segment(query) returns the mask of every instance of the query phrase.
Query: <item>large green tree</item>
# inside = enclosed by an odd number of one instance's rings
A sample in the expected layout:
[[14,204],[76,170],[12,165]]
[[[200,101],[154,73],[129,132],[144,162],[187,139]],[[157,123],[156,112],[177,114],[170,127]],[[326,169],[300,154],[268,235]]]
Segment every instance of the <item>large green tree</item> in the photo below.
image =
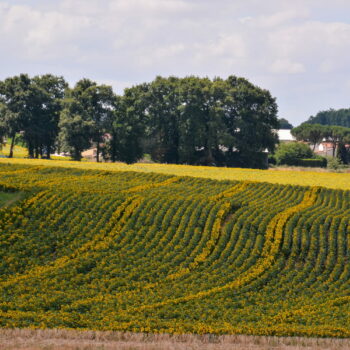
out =
[[261,162],[261,155],[266,150],[273,151],[279,139],[273,130],[278,128],[279,125],[277,117],[277,105],[275,99],[271,95],[269,91],[262,89],[252,84],[244,78],[239,78],[231,76],[226,80],[230,88],[228,96],[230,102],[226,104],[227,111],[225,113],[226,124],[230,135],[232,136],[233,144],[229,144],[229,149],[234,149],[234,153],[238,158],[238,162],[234,165],[258,167]]
[[151,138],[152,134],[151,130],[153,126],[152,117],[150,113],[150,104],[149,100],[150,92],[150,84],[146,83],[143,83],[124,90],[124,94],[120,100],[120,103],[117,107],[115,113],[115,119],[113,127],[113,136],[112,140],[114,144],[114,149],[116,152],[116,160],[132,163],[142,158],[145,150],[144,143],[145,139]]
[[313,144],[313,152],[315,149],[316,145],[321,143],[323,139],[327,136],[327,127],[320,124],[312,124],[304,123],[299,126],[291,130],[292,135],[299,141],[304,141],[309,142],[312,146]]
[[31,88],[32,82],[28,75],[22,73],[21,75],[5,79],[4,81],[0,82],[0,101],[3,106],[0,116],[1,119],[1,123],[5,129],[7,136],[11,137],[11,142],[9,156],[11,159],[13,156],[13,149],[15,144],[16,136],[19,132],[24,130],[25,123],[30,119],[32,110],[37,108],[32,108],[33,104],[35,104],[34,100],[33,91]]
[[92,122],[91,135],[91,139],[93,143],[96,147],[96,161],[99,162],[100,160],[101,147],[101,143],[104,142],[104,137],[107,132],[111,130],[108,129],[108,123],[115,110],[116,97],[111,87],[106,85],[101,85],[93,84],[84,91],[80,97],[84,102],[84,107],[86,111],[88,118]]
[[181,105],[180,98],[180,79],[176,77],[163,78],[158,76],[154,81],[150,83],[147,93],[145,97],[148,105],[147,108],[148,115],[147,116],[148,122],[147,136],[150,140],[148,144],[151,155],[155,160],[166,163],[179,163],[180,131],[180,111],[179,106]]
[[337,155],[343,164],[349,164],[350,162],[350,146],[349,148],[350,142],[350,128],[347,128],[347,129],[343,131],[343,134],[341,140],[338,145],[338,150]]
[[111,162],[120,161],[125,162],[129,164],[133,163],[142,158],[144,151],[142,142],[145,132],[145,122],[142,114],[136,113],[134,107],[137,103],[133,104],[134,97],[135,99],[138,94],[134,94],[136,91],[127,91],[123,97],[118,96],[116,100],[116,107],[114,113],[110,116],[108,129],[110,134],[104,149],[104,158],[113,161]]
[[62,103],[63,108],[61,112],[59,125],[60,131],[59,137],[61,148],[64,151],[70,153],[73,159],[79,161],[81,160],[83,151],[89,149],[92,145],[91,141],[93,124],[87,112],[87,104],[89,103],[84,97],[84,91],[90,87],[96,84],[86,78],[77,83],[73,89],[68,89],[66,96]]
[[65,106],[61,114],[60,122],[59,124],[60,128],[60,132],[59,136],[60,138],[61,150],[69,152],[74,160],[80,161],[82,157],[82,152],[90,148],[91,144],[91,138],[90,138],[92,127],[92,122],[85,118],[84,119],[84,114],[80,112],[80,108],[74,104],[75,103],[70,102],[68,107],[68,103],[66,100]]
[[62,77],[56,77],[49,74],[32,78],[25,74],[9,78],[0,83],[0,99],[4,107],[0,115],[1,123],[5,128],[7,134],[11,139],[10,153],[9,157],[13,157],[13,149],[17,135],[20,131],[28,149],[28,153],[30,157],[37,157],[45,152],[47,157],[49,158],[58,133],[58,127],[59,115],[61,108],[61,100],[67,85]]
[[332,148],[332,154],[334,158],[337,154],[340,146],[345,144],[347,139],[348,139],[348,135],[350,131],[350,129],[345,127],[337,126],[326,126],[325,136],[328,141],[332,143],[333,147]]
[[62,100],[68,87],[68,85],[63,77],[54,76],[50,74],[40,76],[36,76],[33,78],[33,82],[40,93],[36,94],[40,97],[39,105],[36,114],[31,115],[31,117],[25,130],[24,136],[28,145],[32,145],[29,149],[29,154],[33,153],[32,147],[34,147],[35,156],[37,157],[39,153],[43,156],[44,152],[49,159],[50,155],[54,149],[59,130],[58,124],[62,107]]
[[213,82],[209,78],[188,77],[181,80],[180,93],[180,103],[179,108],[181,113],[180,120],[180,145],[179,149],[180,159],[182,163],[211,165],[216,163],[215,155],[217,154],[220,144],[220,136],[224,128],[222,101],[224,99],[225,89],[221,80],[217,80]]
[[153,82],[136,86],[126,92],[134,98],[128,97],[130,111],[147,122],[145,134],[149,139],[146,149],[150,151],[154,160],[169,163],[174,163],[253,166],[261,166],[261,155],[266,149],[273,150],[278,139],[272,129],[278,129],[277,112],[277,105],[268,91],[260,89],[244,79],[232,76],[225,80],[218,78],[213,80],[191,76],[182,79],[171,77],[167,78],[157,77]]
[[107,133],[109,122],[115,110],[116,97],[111,87],[104,85],[100,85],[88,79],[83,79],[78,81],[74,88],[68,91],[67,97],[63,103],[64,108],[61,114],[61,120],[59,125],[61,130],[60,140],[64,149],[70,152],[75,160],[80,160],[82,151],[95,146],[96,148],[96,161],[100,162],[101,144],[104,141],[103,136]]

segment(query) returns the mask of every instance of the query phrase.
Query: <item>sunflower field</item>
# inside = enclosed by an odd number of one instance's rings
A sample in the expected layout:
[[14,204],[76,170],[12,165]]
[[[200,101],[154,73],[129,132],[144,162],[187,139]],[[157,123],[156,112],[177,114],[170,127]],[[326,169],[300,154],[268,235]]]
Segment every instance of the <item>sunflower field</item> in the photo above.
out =
[[0,327],[64,328],[163,333],[290,335],[326,337],[350,337],[350,194],[344,177],[344,186],[315,186],[314,181],[302,185],[253,181],[249,176],[235,180],[185,176],[180,171],[176,174],[161,173],[120,167],[118,171],[57,166],[40,163],[0,161],[0,193],[19,194],[7,205],[4,199],[0,204]]

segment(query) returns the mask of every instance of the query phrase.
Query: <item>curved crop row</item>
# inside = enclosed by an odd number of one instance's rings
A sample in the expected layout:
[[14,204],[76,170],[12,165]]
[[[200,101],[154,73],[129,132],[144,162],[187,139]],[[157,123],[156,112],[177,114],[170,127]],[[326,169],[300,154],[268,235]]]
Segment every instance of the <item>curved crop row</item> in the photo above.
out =
[[234,182],[136,172],[111,172],[36,166],[0,164],[0,191],[21,191],[25,194],[22,200],[0,210],[0,325],[4,327],[53,327],[175,333],[235,333],[348,337],[350,332],[350,191],[314,187],[305,187],[248,181]]

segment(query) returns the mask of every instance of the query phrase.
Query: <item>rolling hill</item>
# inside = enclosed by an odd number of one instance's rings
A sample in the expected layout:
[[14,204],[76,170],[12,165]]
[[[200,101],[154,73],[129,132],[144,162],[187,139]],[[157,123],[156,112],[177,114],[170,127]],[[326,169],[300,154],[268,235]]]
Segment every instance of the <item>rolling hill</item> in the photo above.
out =
[[[0,161],[0,192],[18,196],[1,202],[0,219],[0,327],[68,328],[163,333],[198,333],[276,335],[296,335],[326,337],[350,337],[350,246],[349,242],[350,194],[347,187],[340,189],[312,186],[316,180],[306,186],[253,181],[249,179],[221,180],[187,176],[162,174],[137,169],[137,165],[130,171],[121,168],[117,171],[93,170],[83,164],[76,168],[55,164]],[[270,173],[264,172],[263,179]]]

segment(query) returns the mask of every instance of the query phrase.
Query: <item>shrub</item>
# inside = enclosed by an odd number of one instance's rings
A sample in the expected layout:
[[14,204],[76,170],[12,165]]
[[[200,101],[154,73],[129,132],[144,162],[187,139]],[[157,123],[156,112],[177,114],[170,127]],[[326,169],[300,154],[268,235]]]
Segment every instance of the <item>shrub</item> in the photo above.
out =
[[294,142],[292,143],[284,143],[279,146],[275,154],[276,159],[278,165],[297,165],[301,159],[308,159],[312,158],[314,154],[308,145],[301,143]]
[[343,166],[343,165],[338,157],[330,157],[328,160],[327,164],[327,168],[333,170],[338,170],[344,167]]
[[275,155],[269,155],[268,158],[268,164],[271,165],[276,165],[277,163],[277,161]]
[[298,163],[297,165],[305,167],[327,167],[327,159],[323,157],[316,157],[318,158],[305,159],[301,159],[296,162]]

